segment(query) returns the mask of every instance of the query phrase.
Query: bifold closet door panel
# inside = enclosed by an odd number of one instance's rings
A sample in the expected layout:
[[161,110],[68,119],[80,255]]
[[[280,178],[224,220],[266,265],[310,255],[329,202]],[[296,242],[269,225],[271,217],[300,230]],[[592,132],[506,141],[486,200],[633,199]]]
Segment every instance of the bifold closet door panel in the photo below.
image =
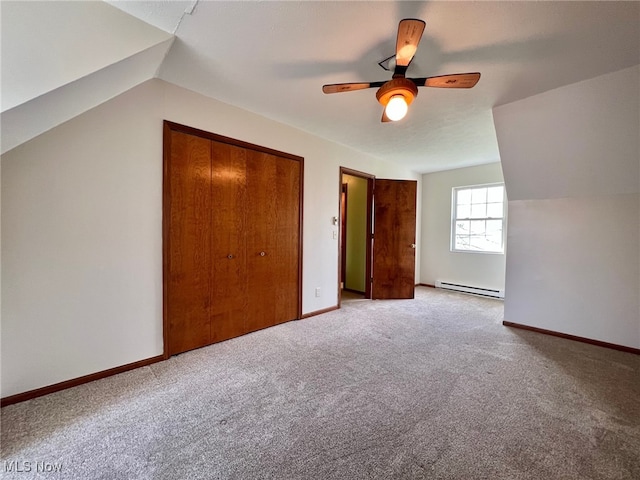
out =
[[279,157],[276,162],[276,242],[274,279],[276,306],[276,322],[281,323],[298,318],[298,301],[299,271],[298,267],[300,242],[299,234],[300,230],[300,190],[301,162]]
[[179,132],[171,132],[170,150],[168,239],[169,243],[167,291],[167,308],[169,335],[169,354],[171,355],[207,345],[211,342],[209,313],[211,256],[210,252],[211,194],[211,170],[210,166],[211,152],[211,141]]
[[212,207],[211,240],[212,270],[211,307],[211,323],[212,343],[239,336],[247,332],[247,268],[246,241],[247,221],[246,216],[247,170],[246,149],[224,143],[212,142],[212,181],[211,185]]
[[247,158],[247,203],[246,207],[247,235],[247,281],[248,307],[247,324],[248,332],[268,327],[276,324],[276,299],[274,293],[275,282],[274,273],[276,265],[276,209],[277,181],[276,156],[251,150],[246,150]]

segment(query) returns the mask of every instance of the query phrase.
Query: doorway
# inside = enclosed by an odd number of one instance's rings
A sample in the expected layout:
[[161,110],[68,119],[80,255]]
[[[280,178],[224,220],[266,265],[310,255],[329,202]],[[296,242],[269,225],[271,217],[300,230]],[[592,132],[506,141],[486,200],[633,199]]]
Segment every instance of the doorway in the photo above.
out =
[[407,299],[414,298],[416,260],[416,220],[417,182],[413,180],[376,179],[373,175],[340,166],[340,230],[338,307],[344,297],[352,299],[354,294],[367,299]]
[[349,298],[371,298],[371,247],[372,213],[373,175],[341,167],[340,172],[341,198],[340,212],[341,216],[340,223],[340,299],[344,295]]

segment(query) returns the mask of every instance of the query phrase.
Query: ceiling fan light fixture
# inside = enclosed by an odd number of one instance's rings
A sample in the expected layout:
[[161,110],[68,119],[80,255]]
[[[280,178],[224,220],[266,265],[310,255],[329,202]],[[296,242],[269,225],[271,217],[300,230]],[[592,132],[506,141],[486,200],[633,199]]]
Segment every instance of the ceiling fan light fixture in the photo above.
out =
[[414,57],[425,28],[425,21],[417,19],[408,18],[400,21],[397,34],[395,55],[382,60],[379,64],[384,70],[391,70],[393,65],[393,78],[388,81],[339,83],[323,85],[322,90],[324,94],[330,94],[372,88],[378,88],[376,95],[377,100],[384,108],[381,123],[401,120],[407,113],[408,107],[418,94],[418,87],[456,88],[473,88],[481,77],[479,72],[464,73],[417,78],[406,78],[406,73]]
[[396,77],[382,85],[376,93],[376,98],[385,108],[385,113],[389,120],[393,121],[397,121],[401,119],[406,115],[408,108],[418,93],[418,89],[414,82],[403,77]]
[[408,110],[408,106],[404,96],[400,94],[396,94],[391,97],[386,107],[385,108],[385,112],[390,121],[396,121],[400,120],[405,117]]

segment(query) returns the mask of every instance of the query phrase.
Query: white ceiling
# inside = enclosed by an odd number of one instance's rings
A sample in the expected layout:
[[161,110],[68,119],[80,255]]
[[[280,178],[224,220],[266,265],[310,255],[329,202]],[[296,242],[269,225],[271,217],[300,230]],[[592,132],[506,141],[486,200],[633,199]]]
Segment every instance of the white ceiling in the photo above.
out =
[[[107,2],[124,11],[177,37],[157,73],[160,78],[237,106],[421,172],[434,171],[499,161],[491,107],[640,63],[640,2],[450,2],[318,2],[122,1]],[[406,119],[395,124],[380,124],[381,106],[376,102],[374,89],[324,96],[320,86],[327,83],[387,80],[391,76],[376,64],[394,53],[398,21],[410,17],[426,20],[426,30],[408,74],[415,77],[477,71],[483,74],[476,88],[466,90],[422,88]]]
[[[152,27],[101,2],[32,2],[3,0],[1,13],[2,87],[1,108],[3,112],[93,73],[105,67],[171,38],[167,33]],[[113,26],[117,27],[117,35],[113,34]]]
[[155,76],[175,38],[172,34],[150,25],[101,1],[15,1],[1,0],[0,4],[1,78],[0,149],[3,153],[118,95]]

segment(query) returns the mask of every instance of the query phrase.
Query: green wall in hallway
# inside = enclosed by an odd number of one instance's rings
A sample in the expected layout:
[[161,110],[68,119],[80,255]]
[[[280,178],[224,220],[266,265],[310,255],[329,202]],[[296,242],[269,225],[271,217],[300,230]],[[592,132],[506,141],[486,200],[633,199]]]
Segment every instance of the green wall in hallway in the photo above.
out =
[[346,263],[345,288],[363,292],[365,291],[366,258],[366,221],[367,199],[367,181],[366,179],[345,174],[342,182],[347,184],[347,213],[346,218],[347,222],[346,231],[347,235],[346,242]]

